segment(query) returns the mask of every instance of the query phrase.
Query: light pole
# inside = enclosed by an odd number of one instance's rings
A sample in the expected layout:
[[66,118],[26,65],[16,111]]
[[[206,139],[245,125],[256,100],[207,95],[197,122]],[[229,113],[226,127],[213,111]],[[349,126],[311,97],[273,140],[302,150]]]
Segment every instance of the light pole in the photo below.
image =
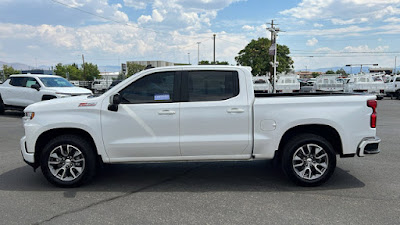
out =
[[188,53],[188,63],[190,66],[190,53]]
[[199,47],[201,43],[202,42],[197,42],[198,46],[198,66],[200,61],[199,58]]
[[277,67],[279,64],[279,62],[277,62],[277,47],[276,40],[277,34],[280,30],[279,28],[275,28],[272,24],[270,28],[267,28],[267,30],[271,32],[272,35],[271,46],[269,50],[271,54],[271,51],[274,51],[274,61],[270,64],[272,64],[274,70],[273,71],[272,82],[273,86],[272,88],[272,92],[275,93],[276,79],[275,80],[276,76]]

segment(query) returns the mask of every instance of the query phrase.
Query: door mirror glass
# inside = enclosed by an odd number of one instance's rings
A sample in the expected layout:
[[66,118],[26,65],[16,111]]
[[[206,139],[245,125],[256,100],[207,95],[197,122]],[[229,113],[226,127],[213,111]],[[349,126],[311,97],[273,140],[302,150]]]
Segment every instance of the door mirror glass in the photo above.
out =
[[113,111],[118,111],[118,105],[121,103],[122,99],[120,94],[118,92],[117,94],[110,96],[110,103],[108,107],[108,110]]
[[119,93],[116,94],[110,97],[110,104],[115,105],[119,105],[121,103],[122,99]]
[[40,86],[38,84],[35,84],[31,85],[31,88],[36,89],[38,92],[40,90]]

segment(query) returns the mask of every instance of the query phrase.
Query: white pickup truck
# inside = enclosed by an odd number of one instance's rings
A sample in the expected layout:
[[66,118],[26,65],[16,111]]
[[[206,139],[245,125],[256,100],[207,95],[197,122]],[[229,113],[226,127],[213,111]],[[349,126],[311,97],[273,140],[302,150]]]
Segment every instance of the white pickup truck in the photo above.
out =
[[49,100],[55,98],[61,98],[80,95],[91,95],[92,93],[90,90],[83,88],[76,87],[65,79],[61,77],[54,75],[23,74],[19,75],[11,75],[4,83],[0,85],[0,114],[3,114],[6,109],[23,109],[27,106],[34,103],[45,100]]
[[254,94],[251,71],[246,67],[222,66],[182,66],[180,67],[168,67],[145,70],[123,81],[99,97],[81,96],[36,103],[29,106],[25,109],[24,123],[25,135],[20,142],[22,154],[25,161],[35,168],[40,167],[45,177],[54,185],[65,187],[74,187],[88,181],[94,176],[98,164],[105,163],[119,163],[185,161],[261,160],[274,159],[281,164],[284,171],[290,179],[299,185],[314,186],[323,184],[335,171],[337,154],[341,157],[352,157],[378,153],[380,140],[376,135],[376,96],[367,95],[310,93],[304,94]]

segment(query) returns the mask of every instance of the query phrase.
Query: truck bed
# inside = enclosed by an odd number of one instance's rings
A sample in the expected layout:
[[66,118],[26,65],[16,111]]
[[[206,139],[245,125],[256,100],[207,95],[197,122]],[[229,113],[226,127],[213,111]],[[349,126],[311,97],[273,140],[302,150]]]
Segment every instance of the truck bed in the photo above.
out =
[[345,96],[362,95],[366,95],[368,94],[358,93],[344,93],[326,92],[308,93],[263,93],[255,92],[255,97],[259,98],[272,97],[286,97],[290,96],[297,97],[302,97],[329,96]]

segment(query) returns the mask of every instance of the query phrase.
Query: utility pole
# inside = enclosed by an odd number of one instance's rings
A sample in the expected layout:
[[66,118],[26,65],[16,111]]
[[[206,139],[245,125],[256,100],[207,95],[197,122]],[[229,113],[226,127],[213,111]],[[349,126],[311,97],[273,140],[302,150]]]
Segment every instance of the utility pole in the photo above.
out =
[[214,46],[213,50],[214,48],[213,55],[213,60],[214,64],[216,64],[215,55],[215,44],[216,34],[213,34]]
[[190,53],[188,53],[188,63],[190,66]]
[[271,32],[271,45],[269,49],[269,55],[274,56],[274,58],[273,62],[271,62],[272,67],[273,65],[273,74],[271,75],[272,93],[275,93],[277,67],[279,63],[278,61],[277,63],[277,46],[276,41],[277,33],[281,30],[273,25],[278,25],[273,23],[275,22],[272,19],[271,23],[271,27],[267,28],[267,30]]
[[397,56],[395,56],[395,61],[394,72],[393,72],[395,76],[396,74],[397,60]]
[[83,71],[83,78],[86,79],[85,66],[84,56],[82,53],[82,57],[83,65],[82,63]]
[[198,48],[198,56],[197,54],[198,58],[198,66],[200,61],[199,58],[199,47],[201,43],[202,42],[197,42]]

